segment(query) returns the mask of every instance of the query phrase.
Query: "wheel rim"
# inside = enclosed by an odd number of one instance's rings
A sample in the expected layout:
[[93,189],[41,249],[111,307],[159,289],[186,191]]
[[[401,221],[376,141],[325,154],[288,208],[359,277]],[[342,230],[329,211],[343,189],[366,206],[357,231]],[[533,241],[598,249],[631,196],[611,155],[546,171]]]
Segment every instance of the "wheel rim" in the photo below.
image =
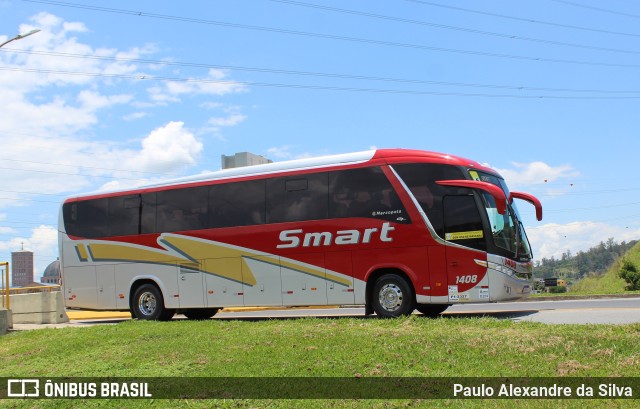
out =
[[147,316],[152,315],[155,311],[157,307],[157,300],[154,294],[148,292],[144,292],[139,298],[138,307],[141,313]]
[[379,296],[379,302],[383,309],[389,312],[394,312],[398,310],[401,306],[403,301],[403,294],[401,290],[398,285],[392,283],[390,284],[386,284],[380,289]]

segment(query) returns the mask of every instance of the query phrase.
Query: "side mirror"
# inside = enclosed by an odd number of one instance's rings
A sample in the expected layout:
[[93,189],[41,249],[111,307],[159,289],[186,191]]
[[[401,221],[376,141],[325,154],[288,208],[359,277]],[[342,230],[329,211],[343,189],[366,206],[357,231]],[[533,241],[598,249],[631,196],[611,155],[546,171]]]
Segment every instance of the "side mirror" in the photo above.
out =
[[503,190],[496,185],[486,182],[470,180],[445,180],[441,181],[436,181],[437,184],[444,186],[449,186],[469,188],[482,190],[490,194],[494,199],[496,203],[498,214],[504,215],[506,211],[507,198]]
[[509,203],[513,201],[514,198],[524,200],[534,205],[536,212],[536,217],[538,221],[541,221],[543,217],[543,214],[541,202],[535,197],[531,194],[519,192],[510,192]]

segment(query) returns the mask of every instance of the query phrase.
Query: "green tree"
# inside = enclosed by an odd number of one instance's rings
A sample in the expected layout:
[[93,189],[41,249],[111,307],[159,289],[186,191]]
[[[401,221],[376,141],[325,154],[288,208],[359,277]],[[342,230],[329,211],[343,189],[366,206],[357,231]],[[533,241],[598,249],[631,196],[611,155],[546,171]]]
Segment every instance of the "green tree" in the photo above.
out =
[[636,266],[632,262],[627,259],[622,259],[622,266],[619,272],[619,277],[625,280],[627,284],[626,289],[631,291],[636,290],[640,290],[640,272]]

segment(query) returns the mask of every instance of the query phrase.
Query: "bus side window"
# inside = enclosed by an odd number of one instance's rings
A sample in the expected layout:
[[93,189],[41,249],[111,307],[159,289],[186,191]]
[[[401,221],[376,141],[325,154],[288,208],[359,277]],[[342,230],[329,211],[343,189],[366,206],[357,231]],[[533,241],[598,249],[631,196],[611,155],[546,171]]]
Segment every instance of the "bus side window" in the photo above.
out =
[[371,167],[340,171],[330,172],[330,184],[329,217],[334,218],[357,217],[376,218],[401,223],[410,223],[409,217],[393,187],[380,167]]
[[146,193],[141,195],[140,224],[140,233],[145,234],[156,233],[156,192],[151,193]]
[[109,236],[117,236],[134,235],[139,234],[140,204],[140,195],[135,195],[133,196],[118,196],[109,198]]
[[267,180],[267,223],[275,223],[324,219],[328,218],[328,173],[317,173],[308,175],[286,178],[288,177],[275,178]]
[[207,227],[208,221],[208,187],[197,187],[195,188],[177,189],[157,192],[156,215],[156,225],[158,232],[172,232],[203,229]]
[[247,226],[261,224],[265,223],[265,180],[256,180],[252,181],[214,185],[209,188],[209,227],[217,228],[226,227]]

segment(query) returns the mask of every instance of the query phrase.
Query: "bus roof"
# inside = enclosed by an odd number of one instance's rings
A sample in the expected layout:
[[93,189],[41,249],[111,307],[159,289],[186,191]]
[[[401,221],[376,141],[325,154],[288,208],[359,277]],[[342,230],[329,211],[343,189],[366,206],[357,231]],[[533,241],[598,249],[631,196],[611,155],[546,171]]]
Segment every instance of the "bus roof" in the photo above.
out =
[[79,198],[106,196],[116,193],[135,192],[178,185],[199,183],[204,182],[281,173],[296,171],[302,171],[344,165],[353,165],[378,162],[399,163],[406,162],[412,159],[421,162],[441,163],[468,167],[496,174],[496,171],[475,161],[460,157],[446,154],[428,151],[404,149],[379,149],[366,151],[292,160],[252,166],[226,169],[179,178],[167,180],[156,183],[108,191],[98,191],[79,195],[67,198],[65,202]]

